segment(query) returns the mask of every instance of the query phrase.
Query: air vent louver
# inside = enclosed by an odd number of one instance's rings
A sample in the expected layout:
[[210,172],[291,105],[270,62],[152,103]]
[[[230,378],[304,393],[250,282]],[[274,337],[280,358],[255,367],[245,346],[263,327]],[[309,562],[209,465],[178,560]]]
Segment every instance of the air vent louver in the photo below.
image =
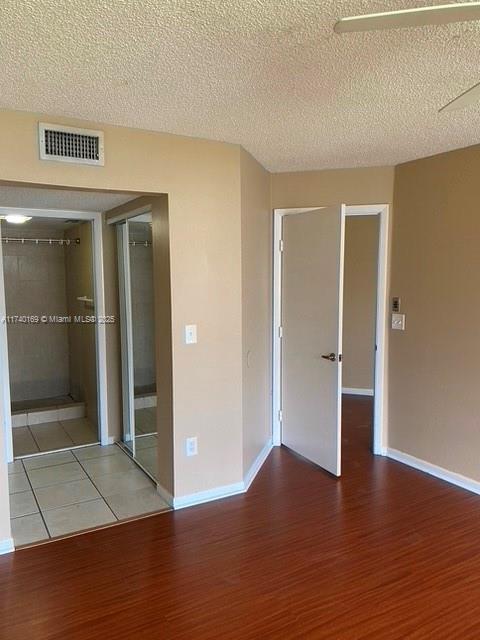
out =
[[39,123],[39,132],[40,156],[41,160],[53,160],[71,163],[97,165],[104,166],[104,158],[103,132],[86,129],[80,129],[69,127]]

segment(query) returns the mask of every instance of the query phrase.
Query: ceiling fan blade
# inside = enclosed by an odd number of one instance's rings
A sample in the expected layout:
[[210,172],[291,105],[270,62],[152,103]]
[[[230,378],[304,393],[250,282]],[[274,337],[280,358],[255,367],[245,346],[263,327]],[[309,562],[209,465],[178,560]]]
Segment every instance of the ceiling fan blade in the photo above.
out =
[[469,106],[475,103],[480,101],[480,82],[465,91],[441,108],[438,112],[448,111],[452,111],[464,108]]
[[337,33],[358,32],[374,30],[381,30],[444,24],[449,23],[476,20],[480,20],[480,2],[471,2],[422,7],[418,8],[370,14],[349,17],[343,18],[336,22],[333,30]]

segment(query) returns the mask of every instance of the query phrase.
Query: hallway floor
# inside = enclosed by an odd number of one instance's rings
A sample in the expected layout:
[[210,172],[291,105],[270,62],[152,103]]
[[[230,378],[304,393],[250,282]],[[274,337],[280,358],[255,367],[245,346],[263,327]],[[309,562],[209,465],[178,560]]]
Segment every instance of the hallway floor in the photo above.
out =
[[40,452],[51,451],[98,442],[97,428],[86,418],[75,418],[77,419],[59,420],[29,426],[15,427],[12,430],[14,457],[33,455]]
[[103,447],[96,445],[88,447],[17,460],[9,465],[9,480],[12,533],[16,547],[97,527],[153,512],[169,509],[168,505],[160,498],[155,485],[117,445]]
[[0,617],[0,636],[12,640],[92,639],[183,640],[278,640],[366,640],[426,640],[477,639],[480,622],[480,497],[386,458],[372,456],[368,448],[371,435],[371,399],[345,397],[343,476],[338,480],[282,448],[274,449],[246,494],[105,529],[0,557],[0,600],[5,614]]

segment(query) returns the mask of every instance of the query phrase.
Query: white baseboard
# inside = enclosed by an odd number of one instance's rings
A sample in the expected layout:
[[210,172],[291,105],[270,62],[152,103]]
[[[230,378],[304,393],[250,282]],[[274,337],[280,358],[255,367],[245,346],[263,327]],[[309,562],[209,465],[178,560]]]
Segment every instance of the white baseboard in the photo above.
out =
[[13,538],[8,538],[7,539],[1,540],[0,543],[0,555],[10,553],[14,551],[15,550]]
[[445,481],[477,494],[480,494],[480,482],[428,462],[392,448],[387,448],[386,455],[390,458]]
[[345,394],[355,395],[370,396],[374,396],[374,389],[355,388],[343,387],[342,389],[342,393]]
[[[171,505],[176,510],[240,494],[246,492],[266,460],[272,448],[272,442],[268,441],[263,448],[245,475],[243,481],[229,485],[218,487],[208,490],[172,499]],[[160,495],[166,499],[160,491]]]
[[247,472],[244,477],[244,485],[245,491],[247,491],[263,464],[265,462],[273,447],[272,441],[268,441],[263,448],[256,458]]
[[212,489],[191,494],[183,496],[177,498],[173,498],[173,506],[175,510],[197,505],[216,500],[240,494],[245,492],[244,481],[232,484],[218,487]]

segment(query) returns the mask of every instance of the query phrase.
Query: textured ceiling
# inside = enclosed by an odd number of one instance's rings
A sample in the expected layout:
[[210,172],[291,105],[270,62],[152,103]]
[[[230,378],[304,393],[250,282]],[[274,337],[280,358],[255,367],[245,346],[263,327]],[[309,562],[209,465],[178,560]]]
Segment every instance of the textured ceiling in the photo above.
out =
[[0,207],[12,207],[80,211],[103,212],[129,201],[139,196],[129,194],[122,194],[87,191],[82,191],[42,188],[7,186],[0,185]]
[[63,115],[110,123],[240,143],[269,169],[277,171],[390,164],[480,142],[480,106],[457,112],[438,114],[438,108],[480,79],[480,23],[467,23],[384,32],[337,35],[331,29],[340,16],[436,4],[430,0],[161,0],[2,0],[0,7],[0,107]]

